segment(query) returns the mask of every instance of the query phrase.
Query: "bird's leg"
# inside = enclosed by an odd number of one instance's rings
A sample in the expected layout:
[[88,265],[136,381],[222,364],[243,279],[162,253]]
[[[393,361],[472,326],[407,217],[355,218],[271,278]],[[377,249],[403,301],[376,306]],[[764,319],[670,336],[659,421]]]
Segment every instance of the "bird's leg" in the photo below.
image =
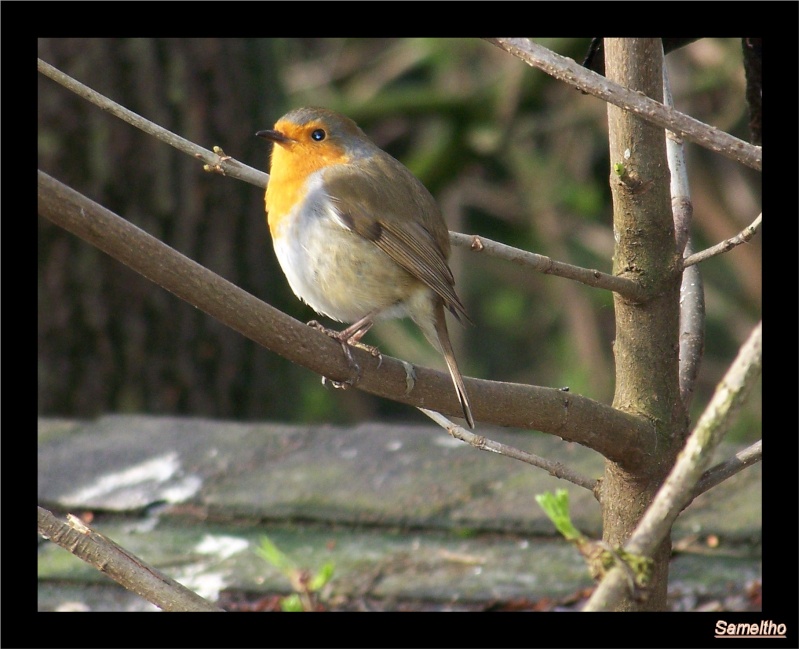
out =
[[374,323],[373,318],[376,312],[372,312],[360,320],[338,333],[337,338],[342,342],[346,342],[347,345],[361,348],[368,352],[382,363],[382,355],[377,347],[360,342],[362,337],[367,333]]
[[[325,327],[315,320],[311,320],[306,324],[324,333],[340,343],[346,359],[350,367],[354,372],[354,376],[343,382],[331,381],[334,387],[344,389],[354,386],[360,379],[361,372],[360,367],[353,357],[348,342],[351,335],[342,335],[349,332],[349,328],[341,332]],[[324,376],[322,381],[325,382]]]
[[361,348],[367,351],[382,363],[382,356],[377,348],[360,342],[360,340],[374,324],[373,320],[374,312],[368,314],[345,329],[339,332],[325,327],[314,319],[307,324],[321,331],[339,342],[350,367],[355,371],[355,376],[343,382],[331,381],[334,387],[345,389],[356,385],[360,379],[361,371],[360,367],[353,357],[349,347],[354,346]]

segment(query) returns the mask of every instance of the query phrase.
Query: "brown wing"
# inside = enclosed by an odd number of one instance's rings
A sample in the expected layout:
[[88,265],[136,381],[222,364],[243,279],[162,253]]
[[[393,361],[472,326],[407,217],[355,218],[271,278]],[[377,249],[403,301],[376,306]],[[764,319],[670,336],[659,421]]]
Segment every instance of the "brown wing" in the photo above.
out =
[[[454,278],[447,262],[449,247],[449,235],[435,201],[423,185],[395,160],[391,159],[389,163],[371,166],[369,172],[353,175],[332,167],[325,177],[327,192],[336,205],[340,217],[345,226],[374,243],[398,264],[437,293],[451,312],[459,319],[463,316],[468,320],[464,307],[454,290]],[[397,208],[413,210],[418,219],[412,221],[397,215]],[[385,166],[391,166],[392,182],[385,182]]]

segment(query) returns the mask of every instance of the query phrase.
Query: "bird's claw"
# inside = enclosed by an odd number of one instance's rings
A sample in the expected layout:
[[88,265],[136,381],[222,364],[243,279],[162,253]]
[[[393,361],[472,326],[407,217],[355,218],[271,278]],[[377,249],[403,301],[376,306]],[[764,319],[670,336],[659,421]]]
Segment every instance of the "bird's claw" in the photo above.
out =
[[350,343],[347,339],[342,339],[339,332],[325,327],[315,320],[311,320],[306,324],[326,334],[340,343],[345,356],[350,367],[353,371],[355,375],[344,381],[337,381],[323,377],[322,381],[324,385],[328,379],[334,388],[345,390],[355,386],[360,381],[361,375],[361,369],[359,365],[352,356],[350,346],[353,345],[366,349],[372,353],[377,352],[382,364],[382,357],[376,348],[360,343]]
[[378,369],[382,365],[383,359],[382,353],[380,351],[376,346],[369,345],[358,341],[352,341],[354,342],[347,341],[347,345],[357,347],[366,351],[373,357],[378,359]]
[[353,386],[357,383],[357,379],[349,379],[346,381],[338,381],[322,376],[321,382],[323,386],[329,382],[333,388],[337,389],[346,390]]
[[307,322],[307,326],[311,327],[320,331],[326,334],[331,337],[337,337],[338,333],[337,331],[328,328],[324,326],[316,320],[311,320]]
[[359,365],[352,356],[349,343],[346,341],[339,340],[345,356],[351,369],[355,375],[343,382],[332,382],[334,386],[340,389],[347,389],[356,385],[360,381],[361,375],[361,369]]

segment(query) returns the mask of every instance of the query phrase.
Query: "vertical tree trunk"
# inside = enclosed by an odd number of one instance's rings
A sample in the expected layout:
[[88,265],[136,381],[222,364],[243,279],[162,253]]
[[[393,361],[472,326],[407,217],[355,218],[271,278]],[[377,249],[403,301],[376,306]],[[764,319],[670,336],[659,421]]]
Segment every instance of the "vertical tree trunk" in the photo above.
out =
[[[642,471],[631,473],[608,460],[601,490],[604,540],[613,546],[622,545],[629,537],[662,481],[685,434],[688,419],[680,399],[678,376],[678,346],[680,262],[674,236],[664,130],[647,123],[628,112],[609,104],[608,111],[610,138],[611,184],[614,208],[614,273],[638,281],[648,288],[651,296],[645,303],[632,304],[615,295],[616,335],[614,350],[616,365],[615,408],[648,418],[652,423],[652,434],[657,436],[658,453]],[[606,73],[609,79],[662,101],[662,48],[660,39],[607,39],[605,43]],[[667,538],[656,552],[651,585],[643,602],[631,597],[622,603],[620,610],[665,610],[671,543]]]

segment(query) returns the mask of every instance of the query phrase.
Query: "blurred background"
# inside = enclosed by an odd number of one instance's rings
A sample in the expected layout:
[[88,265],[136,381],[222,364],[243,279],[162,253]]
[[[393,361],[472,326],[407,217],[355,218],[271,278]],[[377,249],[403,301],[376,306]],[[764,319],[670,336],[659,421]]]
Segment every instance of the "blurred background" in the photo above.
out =
[[[374,141],[409,167],[438,199],[451,230],[480,235],[569,263],[610,273],[613,245],[605,103],[572,89],[480,39],[40,39],[39,57],[138,114],[208,149],[217,144],[240,162],[267,171],[269,145],[253,135],[296,106],[319,104],[353,117]],[[428,421],[413,409],[352,390],[344,392],[322,387],[319,377],[248,340],[41,217],[38,221],[38,415],[86,418],[113,412],[301,422]],[[38,85],[38,167],[258,297],[304,322],[316,315],[293,296],[274,256],[263,210],[262,189],[203,171],[200,163],[106,113],[39,74]],[[610,404],[613,396],[613,304],[611,294],[455,247],[451,263],[474,326],[449,325],[463,374],[488,379],[560,387]],[[694,421],[761,313],[761,237],[702,264],[707,303],[706,348],[692,409]],[[750,142],[741,39],[701,39],[667,56],[676,109]],[[687,155],[694,206],[693,243],[696,251],[739,233],[761,212],[761,174],[688,143]],[[410,323],[394,322],[378,324],[366,339],[390,355],[442,369],[438,356]],[[755,391],[732,437],[746,442],[760,437],[760,390]],[[590,39],[535,39],[557,53],[582,61]]]

